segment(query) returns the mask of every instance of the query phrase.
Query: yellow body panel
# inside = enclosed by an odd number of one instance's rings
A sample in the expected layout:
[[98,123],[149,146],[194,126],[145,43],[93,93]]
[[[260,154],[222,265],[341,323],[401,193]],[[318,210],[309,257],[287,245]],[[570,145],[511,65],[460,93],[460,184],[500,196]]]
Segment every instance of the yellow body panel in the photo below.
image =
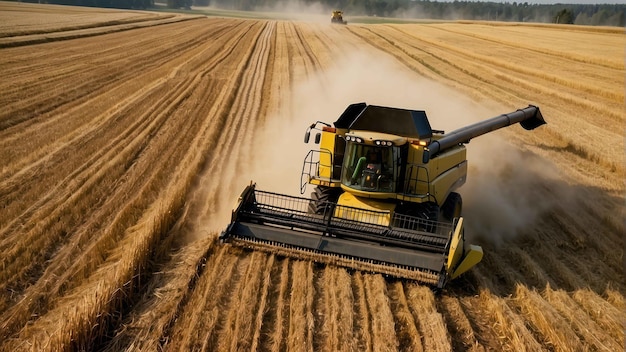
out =
[[438,177],[431,181],[430,192],[435,198],[440,206],[444,202],[449,193],[465,183],[467,172],[467,162],[461,162],[460,164],[456,165],[439,175]]
[[463,218],[459,218],[451,240],[450,247],[446,269],[449,273],[455,267],[461,258],[463,254]]
[[448,260],[446,266],[446,270],[449,274],[451,279],[454,279],[480,262],[483,256],[483,252],[481,246],[471,245],[470,244],[468,249],[464,251],[463,222],[463,218],[459,218],[450,245],[450,249],[448,255]]
[[[428,164],[423,164],[422,160],[424,147],[422,146],[411,144],[409,149],[408,158],[408,165],[406,173],[406,179],[409,180],[409,188],[407,192],[413,194],[428,194],[436,199],[437,204],[442,204],[449,193],[464,183],[467,173],[466,150],[465,146],[460,146],[453,148],[441,153],[435,158],[431,159]],[[420,201],[411,199],[402,199],[410,201]]]
[[311,178],[309,181],[309,184],[313,185],[331,187],[340,187],[341,185],[340,181],[334,181],[330,179]]
[[332,163],[332,159],[335,147],[335,133],[330,132],[326,131],[321,131],[321,140],[319,149],[320,153],[320,157],[319,172],[318,176],[322,178],[332,179],[332,172],[333,168]]
[[[382,202],[371,199],[358,198],[349,192],[345,192],[340,195],[337,204],[341,206],[335,209],[335,216],[340,218],[358,221],[366,223],[388,226],[392,215],[395,208],[395,204],[386,202]],[[364,212],[358,210],[360,209],[377,212],[375,213],[368,212],[366,216]]]
[[454,271],[454,272],[450,274],[450,278],[453,279],[457,277],[461,274],[467,271],[480,262],[483,256],[483,251],[481,247],[476,245],[469,245],[469,249],[466,251],[462,261],[461,262]]

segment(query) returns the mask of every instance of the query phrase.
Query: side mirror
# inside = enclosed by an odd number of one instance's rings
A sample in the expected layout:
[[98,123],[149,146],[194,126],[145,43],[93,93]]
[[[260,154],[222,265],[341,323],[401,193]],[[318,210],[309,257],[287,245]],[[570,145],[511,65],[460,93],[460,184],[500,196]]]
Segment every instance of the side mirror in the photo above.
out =
[[427,164],[429,162],[430,158],[430,151],[426,148],[424,148],[423,153],[423,164]]
[[307,130],[305,133],[304,139],[304,143],[307,144],[309,142],[310,136],[310,130]]
[[321,139],[321,133],[317,133],[315,137],[315,144],[319,144]]

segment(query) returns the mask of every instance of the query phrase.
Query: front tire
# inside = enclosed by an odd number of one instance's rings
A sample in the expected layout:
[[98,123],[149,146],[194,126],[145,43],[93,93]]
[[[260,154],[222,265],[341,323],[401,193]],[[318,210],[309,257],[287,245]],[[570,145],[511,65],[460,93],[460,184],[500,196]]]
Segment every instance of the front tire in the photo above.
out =
[[444,203],[441,208],[443,218],[447,221],[452,222],[456,218],[461,217],[462,211],[462,200],[461,195],[455,192],[451,192],[446,199]]
[[309,203],[308,212],[314,214],[323,214],[329,203],[336,204],[341,193],[341,188],[337,188],[322,186],[316,186],[314,190],[311,194],[311,199]]

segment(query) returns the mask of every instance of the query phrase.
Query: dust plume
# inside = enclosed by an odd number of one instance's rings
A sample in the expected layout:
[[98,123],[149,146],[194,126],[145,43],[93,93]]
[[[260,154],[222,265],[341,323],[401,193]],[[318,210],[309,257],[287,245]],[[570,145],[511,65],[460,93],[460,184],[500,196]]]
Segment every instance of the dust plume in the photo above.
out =
[[326,5],[319,2],[289,1],[283,1],[285,2],[280,2],[270,5],[264,5],[255,7],[254,12],[267,12],[285,14],[291,19],[301,21],[324,23],[329,23],[331,8]]
[[[345,56],[329,69],[311,76],[304,81],[295,83],[289,101],[283,101],[286,105],[278,113],[268,117],[265,124],[256,134],[249,172],[241,175],[237,182],[241,189],[252,180],[257,183],[258,189],[299,196],[303,160],[309,150],[317,147],[311,142],[307,145],[303,143],[304,132],[314,121],[334,122],[349,104],[358,102],[426,111],[433,128],[450,131],[478,121],[512,111],[508,108],[495,109],[475,101],[445,86],[422,77],[402,66],[385,54],[362,51]],[[497,242],[501,238],[514,235],[533,221],[547,205],[541,201],[541,194],[536,191],[537,180],[555,176],[548,166],[536,161],[531,162],[523,153],[506,142],[496,132],[474,139],[468,146],[469,171],[467,184],[458,190],[464,198],[464,214],[467,218],[467,235],[470,239],[477,233],[483,238]],[[308,197],[313,187],[309,187],[302,196]],[[531,133],[518,126],[511,126],[525,133]]]
[[[558,171],[552,163],[533,154],[510,145],[496,131],[495,134],[484,135],[467,145],[469,166],[467,183],[459,190],[464,200],[463,215],[466,219],[466,237],[471,240],[487,241],[497,246],[507,239],[537,229],[537,217],[554,206],[559,198],[565,202],[568,196],[563,187],[555,188],[562,183]],[[534,133],[531,131],[525,131],[519,126],[510,126],[518,133]],[[554,195],[551,199],[548,194]]]

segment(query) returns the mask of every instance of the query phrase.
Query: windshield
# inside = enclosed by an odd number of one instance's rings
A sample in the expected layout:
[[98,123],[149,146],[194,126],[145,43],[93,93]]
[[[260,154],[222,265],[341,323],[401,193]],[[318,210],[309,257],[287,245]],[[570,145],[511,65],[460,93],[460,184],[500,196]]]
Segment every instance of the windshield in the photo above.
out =
[[389,147],[373,146],[348,142],[346,148],[343,164],[342,184],[358,190],[374,192],[395,192],[395,175],[397,175],[396,165],[394,163],[394,154],[399,155],[399,148],[395,147]]

